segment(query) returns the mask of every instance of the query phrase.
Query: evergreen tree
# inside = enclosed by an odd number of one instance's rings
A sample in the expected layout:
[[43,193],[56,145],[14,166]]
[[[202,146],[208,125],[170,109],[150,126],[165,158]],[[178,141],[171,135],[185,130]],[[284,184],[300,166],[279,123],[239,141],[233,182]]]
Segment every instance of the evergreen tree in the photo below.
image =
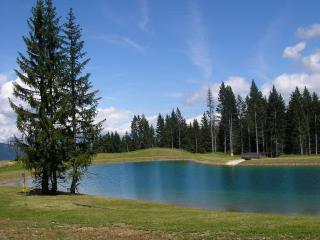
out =
[[268,102],[266,112],[266,120],[267,142],[268,148],[270,152],[271,156],[277,156],[283,148],[284,141],[285,137],[286,119],[286,113],[285,104],[281,94],[279,94],[274,85],[269,95]]
[[290,98],[288,109],[287,120],[288,124],[287,133],[287,153],[296,153],[300,152],[300,154],[304,154],[304,139],[306,135],[307,131],[307,120],[303,106],[303,98],[298,88],[297,87],[292,94]]
[[[65,41],[64,42],[64,50],[66,61],[66,74],[64,87],[65,113],[68,115],[64,116],[66,129],[68,136],[68,150],[70,158],[69,162],[71,169],[70,173],[71,177],[71,183],[70,192],[74,194],[82,176],[91,162],[92,152],[91,146],[95,138],[99,133],[101,127],[101,123],[95,124],[94,121],[97,113],[96,109],[98,104],[97,91],[92,91],[92,86],[89,80],[89,74],[82,75],[83,70],[90,59],[85,59],[85,54],[83,50],[84,43],[81,39],[81,31],[80,26],[76,23],[76,19],[73,13],[72,9],[70,9],[67,22],[64,26]],[[120,139],[119,135],[115,135]]]
[[61,108],[62,95],[60,90],[63,83],[63,55],[61,49],[62,41],[60,35],[59,19],[56,15],[56,10],[50,0],[43,1],[38,0],[35,7],[32,10],[32,16],[28,19],[28,24],[30,31],[28,36],[22,37],[27,48],[26,55],[20,53],[17,60],[20,70],[15,70],[22,83],[14,82],[14,96],[24,102],[24,105],[18,103],[10,100],[11,106],[17,115],[17,126],[22,134],[22,140],[16,139],[17,143],[25,154],[25,166],[34,173],[35,181],[41,185],[41,189],[43,193],[49,193],[49,181],[51,181],[51,189],[52,193],[56,193],[58,176],[62,169],[62,163],[64,156],[63,146],[60,141],[61,137],[61,131],[59,123],[59,119],[62,113],[65,109]]
[[312,97],[308,89],[305,87],[303,91],[302,97],[303,103],[303,108],[305,113],[306,121],[306,133],[307,131],[306,138],[307,138],[305,142],[307,143],[306,146],[307,151],[304,152],[308,152],[306,153],[311,154],[311,127],[313,119],[312,118]]
[[246,110],[246,106],[245,102],[239,94],[237,97],[236,105],[237,109],[237,114],[239,118],[239,132],[240,144],[241,154],[245,153],[244,152],[245,136],[245,129],[246,121],[245,123]]
[[263,103],[265,102],[262,94],[259,90],[254,81],[252,81],[248,101],[248,116],[250,120],[251,125],[255,126],[254,127],[255,134],[256,150],[257,154],[259,154],[259,132],[262,130],[263,133],[263,120],[265,116],[264,109],[265,104]]
[[314,138],[314,151],[317,156],[318,152],[318,141],[319,123],[320,106],[320,102],[317,94],[314,92],[312,96],[312,110],[311,112],[312,124],[311,128],[312,127]]
[[161,114],[159,114],[157,120],[156,134],[156,138],[157,146],[160,147],[164,147],[166,146],[165,129],[165,124],[164,119]]
[[212,89],[208,88],[207,99],[207,113],[209,121],[210,128],[211,142],[211,150],[212,152],[216,152],[216,131],[215,124],[216,120],[215,115],[215,109],[214,102],[211,90]]

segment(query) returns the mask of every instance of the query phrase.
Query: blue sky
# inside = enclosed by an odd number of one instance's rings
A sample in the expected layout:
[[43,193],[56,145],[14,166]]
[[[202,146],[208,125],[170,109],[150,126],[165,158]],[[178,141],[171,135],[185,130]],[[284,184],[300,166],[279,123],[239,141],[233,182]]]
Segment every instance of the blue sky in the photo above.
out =
[[[320,54],[318,50],[320,41],[320,1],[284,1],[279,0],[267,1],[243,1],[179,0],[175,1],[163,0],[132,0],[124,1],[90,0],[55,0],[54,2],[63,22],[69,8],[73,8],[79,23],[82,27],[86,50],[91,61],[86,70],[91,73],[91,80],[95,89],[100,91],[101,100],[99,117],[108,119],[105,127],[109,130],[123,131],[128,128],[128,124],[133,114],[145,113],[151,121],[157,113],[168,113],[173,107],[179,107],[186,118],[198,117],[205,109],[205,94],[209,86],[216,95],[218,84],[225,80],[238,93],[244,96],[247,92],[251,79],[254,79],[266,95],[272,84],[277,85],[287,99],[294,85],[302,86],[306,85],[314,91],[320,91]],[[13,124],[14,115],[8,108],[6,100],[10,93],[10,82],[16,79],[13,69],[17,67],[16,62],[17,52],[25,50],[21,37],[28,32],[26,20],[35,1],[27,0],[1,0],[0,27],[1,31],[0,46],[0,86],[1,90],[0,103],[0,120],[5,137],[15,132]]]

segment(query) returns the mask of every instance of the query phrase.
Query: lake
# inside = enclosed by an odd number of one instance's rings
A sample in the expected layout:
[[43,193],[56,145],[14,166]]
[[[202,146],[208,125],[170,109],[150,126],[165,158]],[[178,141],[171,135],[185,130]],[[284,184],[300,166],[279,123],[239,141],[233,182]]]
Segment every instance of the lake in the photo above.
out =
[[79,188],[79,192],[89,194],[104,196],[169,203],[207,209],[250,212],[262,212],[288,214],[320,215],[320,167],[314,167],[231,167],[207,165],[186,161],[158,161],[156,162],[124,163],[96,165],[89,167],[89,172],[83,180]]

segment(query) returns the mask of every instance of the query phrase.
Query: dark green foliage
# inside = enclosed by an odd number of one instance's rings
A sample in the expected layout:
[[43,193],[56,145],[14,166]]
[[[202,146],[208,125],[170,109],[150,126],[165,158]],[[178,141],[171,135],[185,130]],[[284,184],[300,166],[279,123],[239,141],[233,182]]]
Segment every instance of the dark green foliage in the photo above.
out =
[[32,15],[27,22],[30,29],[28,36],[22,37],[27,48],[26,54],[19,53],[19,56],[17,60],[19,68],[16,73],[22,82],[14,82],[14,96],[23,102],[21,105],[18,101],[10,100],[11,105],[17,116],[17,126],[19,130],[23,135],[23,140],[16,139],[18,146],[25,154],[25,163],[26,167],[34,172],[35,181],[40,184],[43,193],[49,193],[49,181],[51,181],[51,190],[54,194],[57,190],[57,182],[58,176],[63,169],[61,166],[64,159],[64,152],[60,151],[63,147],[63,143],[60,141],[62,132],[60,125],[60,119],[64,109],[57,107],[62,104],[63,95],[60,89],[63,84],[64,68],[64,57],[62,51],[62,40],[60,34],[60,30],[59,19],[56,15],[56,11],[50,0],[44,1],[38,0],[36,5],[32,10]]
[[304,150],[305,138],[308,132],[308,123],[306,114],[304,110],[304,102],[303,97],[297,87],[292,94],[290,100],[288,108],[287,119],[288,124],[287,133],[287,140],[286,151],[292,153],[297,153],[304,154]]
[[273,86],[272,90],[269,95],[268,100],[266,111],[266,140],[267,152],[270,152],[270,156],[277,156],[281,152],[283,152],[285,140],[286,118],[286,114],[285,103],[281,95],[276,90],[275,86]]
[[24,154],[24,162],[26,167],[34,172],[35,181],[41,186],[42,193],[48,193],[51,186],[51,192],[56,194],[58,186],[58,179],[66,177],[66,172],[69,168],[72,176],[72,184],[71,191],[74,192],[83,171],[90,163],[91,151],[90,147],[93,140],[99,131],[100,124],[94,124],[98,99],[95,98],[96,92],[91,92],[91,85],[88,80],[89,74],[81,76],[82,71],[88,60],[80,61],[84,56],[79,25],[74,24],[75,18],[71,10],[64,31],[65,37],[62,36],[62,31],[59,19],[56,15],[56,10],[51,0],[38,0],[28,21],[30,31],[28,36],[23,37],[27,50],[25,56],[20,52],[17,60],[19,68],[16,72],[21,81],[14,82],[14,95],[16,99],[10,101],[11,105],[17,116],[17,126],[22,134],[22,139],[16,139],[17,144]]

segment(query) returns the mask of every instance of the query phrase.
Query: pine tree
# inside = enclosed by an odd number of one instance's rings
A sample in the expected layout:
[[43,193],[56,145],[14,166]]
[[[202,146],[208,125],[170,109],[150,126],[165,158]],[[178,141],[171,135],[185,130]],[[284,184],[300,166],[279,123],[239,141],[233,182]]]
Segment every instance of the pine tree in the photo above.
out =
[[156,138],[157,146],[160,147],[164,147],[166,146],[165,131],[165,124],[164,119],[161,114],[159,114],[157,120],[156,134]]
[[265,109],[264,108],[264,100],[261,92],[256,85],[254,81],[252,81],[252,82],[249,95],[248,104],[248,111],[251,124],[254,126],[255,131],[256,151],[258,155],[259,153],[259,134],[261,127],[262,129],[262,133],[263,131],[262,125],[265,114],[264,113]]
[[280,149],[283,149],[283,147],[285,136],[286,121],[285,103],[282,97],[278,92],[274,85],[269,95],[268,100],[266,112],[266,121],[267,143],[271,156],[276,156],[280,153]]
[[[85,52],[83,52],[84,43],[81,39],[81,31],[80,27],[77,23],[72,9],[70,9],[66,24],[64,26],[64,32],[65,36],[64,43],[64,47],[66,70],[66,74],[64,88],[65,111],[66,113],[65,120],[66,133],[68,136],[68,143],[70,158],[69,162],[71,170],[70,172],[71,182],[70,192],[74,194],[82,176],[90,164],[92,153],[91,146],[94,139],[99,133],[101,127],[101,123],[95,124],[94,121],[98,110],[96,110],[99,98],[96,97],[98,91],[92,91],[92,86],[89,80],[89,74],[82,75],[84,68],[89,61],[89,59],[85,59]],[[120,137],[116,134],[119,139],[120,142]]]
[[211,144],[211,150],[212,152],[216,152],[216,135],[215,120],[216,122],[215,113],[215,109],[214,102],[211,90],[212,89],[208,88],[207,99],[207,113],[209,121],[210,126]]
[[320,102],[317,94],[314,92],[312,96],[312,109],[311,113],[312,119],[312,126],[314,137],[314,151],[317,156],[318,152],[318,141],[319,123],[320,106]]
[[60,90],[63,83],[63,55],[61,51],[61,47],[62,41],[60,35],[59,19],[56,15],[56,10],[50,0],[43,1],[38,0],[35,7],[32,8],[32,16],[28,19],[28,24],[30,31],[28,36],[22,37],[27,48],[26,55],[20,53],[17,60],[20,70],[15,70],[22,83],[14,82],[14,96],[24,102],[23,105],[10,99],[11,106],[17,115],[17,126],[22,134],[22,140],[16,139],[19,146],[25,154],[25,164],[27,168],[33,171],[36,182],[40,184],[43,193],[49,193],[49,181],[51,181],[51,189],[52,193],[56,193],[57,189],[57,179],[59,174],[62,170],[62,163],[64,155],[63,147],[60,140],[61,136],[61,131],[59,123],[59,119],[61,115],[61,111],[65,111],[60,107],[63,95]]
[[303,98],[298,88],[297,87],[291,95],[288,108],[287,121],[288,121],[287,136],[287,153],[296,153],[300,152],[301,155],[304,154],[304,139],[306,135],[307,131],[307,119],[303,107]]
[[306,147],[308,154],[311,154],[311,127],[313,119],[312,118],[312,98],[310,93],[308,89],[305,87],[303,91],[302,98],[303,104],[303,108],[305,113],[306,119],[306,125],[307,137],[306,141],[307,145]]
[[246,106],[245,102],[239,94],[237,97],[236,105],[237,107],[237,114],[239,118],[239,130],[240,144],[241,154],[245,153],[244,152],[245,136],[245,122]]

